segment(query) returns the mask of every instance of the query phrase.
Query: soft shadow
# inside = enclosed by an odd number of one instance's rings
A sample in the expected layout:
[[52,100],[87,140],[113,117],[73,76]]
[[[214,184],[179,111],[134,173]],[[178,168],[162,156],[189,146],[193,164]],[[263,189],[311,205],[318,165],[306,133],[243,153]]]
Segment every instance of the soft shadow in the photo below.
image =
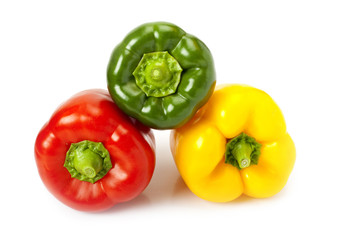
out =
[[238,198],[229,203],[232,203],[230,204],[247,203],[256,203],[269,201],[273,201],[274,199],[283,198],[286,193],[286,189],[282,189],[281,191],[273,196],[264,198],[256,198],[248,196],[243,194]]
[[234,200],[229,203],[234,204],[244,203],[257,201],[255,200],[257,199],[244,195],[243,193],[241,196]]
[[126,211],[134,209],[138,209],[144,207],[149,206],[151,203],[149,199],[146,195],[142,194],[141,194],[134,199],[127,202],[119,203],[114,206],[111,208],[102,212],[101,212],[95,214],[101,214],[103,213],[108,214]]
[[177,179],[173,190],[172,195],[173,198],[182,199],[195,196],[189,189],[185,183],[180,175],[179,175]]
[[170,150],[169,137],[170,131],[156,131],[156,164],[154,173],[149,186],[145,189],[144,194],[146,194],[152,203],[156,204],[160,204],[165,201],[171,201],[172,196],[177,180],[180,176],[177,169]]

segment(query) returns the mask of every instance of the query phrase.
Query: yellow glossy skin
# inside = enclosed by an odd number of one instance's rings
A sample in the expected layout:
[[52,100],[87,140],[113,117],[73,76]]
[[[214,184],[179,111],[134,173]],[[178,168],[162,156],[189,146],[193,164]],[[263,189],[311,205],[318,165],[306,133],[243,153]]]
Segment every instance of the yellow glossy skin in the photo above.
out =
[[[178,169],[185,183],[194,194],[206,200],[216,202],[226,202],[234,200],[243,194],[257,198],[263,198],[272,196],[279,192],[285,185],[292,170],[295,162],[295,145],[286,130],[285,120],[279,108],[269,95],[258,89],[243,85],[219,85],[210,99],[187,124],[180,128],[173,130],[171,136],[171,149]],[[227,141],[237,136],[243,132],[256,139],[257,142],[262,144],[260,157],[257,164],[240,170],[230,164],[226,164],[224,155]]]

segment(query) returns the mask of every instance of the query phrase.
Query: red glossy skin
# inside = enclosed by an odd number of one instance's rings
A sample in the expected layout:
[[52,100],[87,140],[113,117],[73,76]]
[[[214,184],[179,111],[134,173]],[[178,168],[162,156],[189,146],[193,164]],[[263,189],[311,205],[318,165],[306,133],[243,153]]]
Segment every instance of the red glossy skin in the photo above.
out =
[[[131,200],[140,194],[146,187],[150,181],[155,167],[155,155],[154,151],[155,145],[154,137],[151,130],[140,123],[124,114],[114,103],[106,90],[94,89],[81,92],[75,95],[59,107],[38,134],[35,145],[35,157],[39,173],[43,182],[51,193],[63,203],[75,209],[83,211],[101,211],[109,208],[117,203]],[[88,140],[96,142],[102,142],[109,152],[112,163],[112,167],[104,177],[93,184],[73,178],[64,166],[66,153],[72,143],[83,141]]]

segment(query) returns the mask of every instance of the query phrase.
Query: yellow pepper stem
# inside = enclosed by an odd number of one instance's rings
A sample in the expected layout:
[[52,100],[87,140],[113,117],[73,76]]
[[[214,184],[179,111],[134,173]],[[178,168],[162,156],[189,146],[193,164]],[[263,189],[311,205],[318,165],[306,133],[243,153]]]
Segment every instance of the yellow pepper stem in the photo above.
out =
[[253,150],[251,145],[243,142],[244,143],[236,144],[235,146],[231,152],[237,161],[240,168],[245,168],[249,166],[250,166],[251,160],[251,154]]
[[225,159],[225,163],[231,164],[239,169],[242,169],[248,167],[252,164],[257,164],[259,159],[260,153],[261,144],[259,143],[253,138],[249,136],[242,132],[240,135],[232,139],[227,143],[226,148]]

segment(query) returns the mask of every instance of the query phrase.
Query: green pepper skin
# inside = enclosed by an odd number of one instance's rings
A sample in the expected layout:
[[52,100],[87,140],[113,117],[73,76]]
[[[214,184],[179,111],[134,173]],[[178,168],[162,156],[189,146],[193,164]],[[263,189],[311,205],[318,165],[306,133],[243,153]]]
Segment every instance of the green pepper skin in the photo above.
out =
[[[122,42],[116,46],[112,53],[108,66],[107,73],[108,90],[115,103],[127,114],[137,119],[147,126],[157,129],[171,129],[179,127],[186,123],[196,112],[201,106],[205,104],[213,93],[216,82],[215,77],[216,77],[213,59],[211,53],[205,44],[197,38],[185,32],[177,26],[170,23],[160,22],[144,24],[136,28],[128,34]],[[167,96],[159,97],[147,96],[139,87],[136,83],[133,73],[145,53],[159,52],[166,51],[177,60],[183,70],[181,74],[181,79],[176,92]]]

